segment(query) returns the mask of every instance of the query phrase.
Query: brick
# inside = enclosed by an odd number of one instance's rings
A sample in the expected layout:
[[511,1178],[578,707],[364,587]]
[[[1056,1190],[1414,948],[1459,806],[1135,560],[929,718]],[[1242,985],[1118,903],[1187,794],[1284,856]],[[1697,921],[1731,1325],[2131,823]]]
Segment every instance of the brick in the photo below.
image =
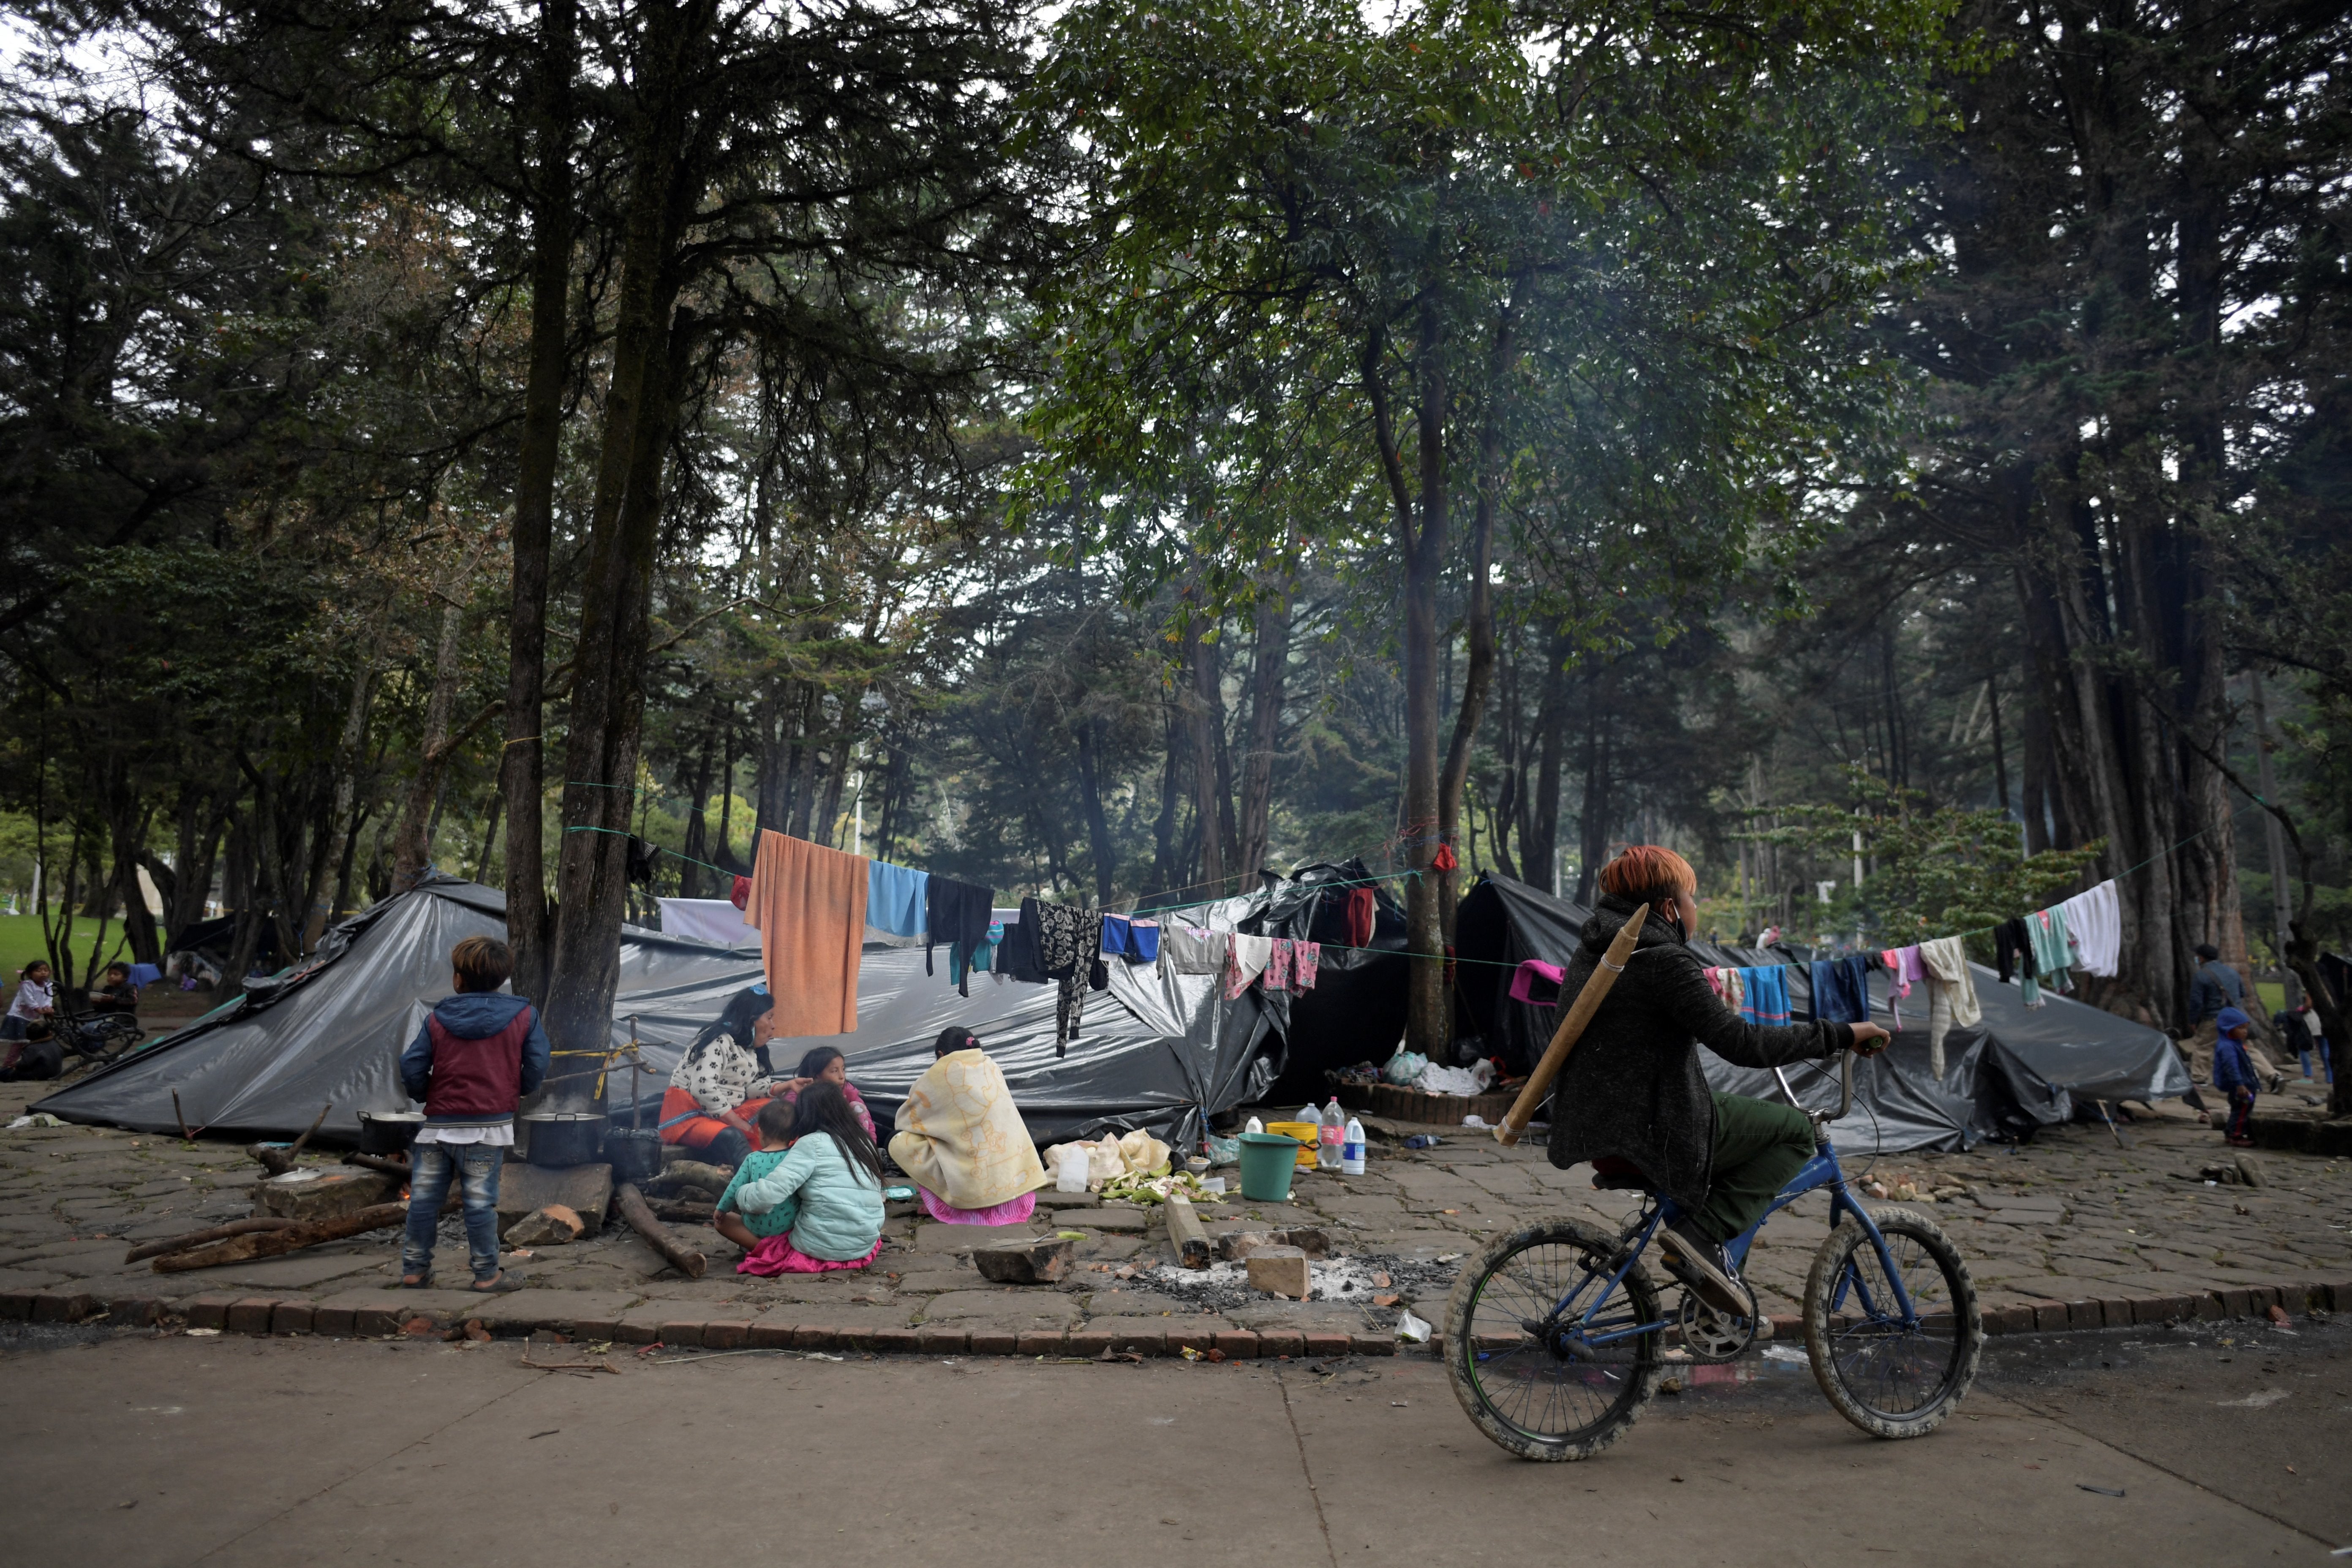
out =
[[0,1320],[25,1321],[30,1318],[36,1291],[28,1287],[0,1291]]
[[275,1299],[263,1297],[247,1297],[233,1301],[227,1310],[224,1326],[228,1332],[267,1335],[277,1304]]
[[2219,1295],[2213,1291],[2200,1292],[2191,1299],[2192,1315],[2200,1321],[2217,1321],[2225,1315],[2223,1304]]
[[1311,1357],[1345,1356],[1352,1350],[1351,1337],[1344,1333],[1326,1333],[1309,1332],[1305,1335],[1305,1353]]
[[1058,1356],[1063,1352],[1064,1336],[1061,1332],[1049,1331],[1029,1331],[1019,1332],[1016,1337],[1016,1352],[1024,1356],[1050,1355]]
[[704,1342],[705,1321],[700,1320],[676,1320],[660,1323],[656,1336],[658,1342],[667,1346],[701,1347]]
[[33,1299],[31,1317],[32,1321],[52,1323],[76,1323],[94,1315],[99,1309],[97,1300],[88,1292],[65,1289],[47,1289],[37,1292]]
[[969,1330],[962,1326],[948,1323],[930,1324],[927,1323],[915,1330],[918,1348],[922,1353],[961,1355],[969,1352]]
[[748,1338],[749,1348],[766,1349],[785,1349],[793,1346],[795,1327],[793,1323],[761,1320],[751,1323]]
[[399,1333],[404,1315],[396,1309],[382,1306],[362,1306],[352,1309],[352,1332],[358,1337],[387,1337]]
[[618,1331],[618,1320],[611,1318],[576,1319],[572,1329],[574,1342],[585,1343],[611,1342],[614,1341]]
[[802,1323],[793,1326],[793,1348],[799,1350],[833,1350],[849,1348],[841,1331],[827,1325]]
[[705,1349],[728,1350],[745,1348],[749,1345],[751,1324],[750,1321],[709,1321],[703,1325],[700,1342]]
[[1215,1325],[1186,1324],[1172,1321],[1165,1332],[1165,1342],[1168,1353],[1176,1354],[1186,1349],[1206,1352],[1214,1345],[1216,1334]]
[[1214,1337],[1213,1347],[1229,1359],[1255,1359],[1260,1352],[1260,1337],[1255,1331],[1229,1330],[1220,1330]]
[[1349,1337],[1351,1348],[1354,1354],[1370,1356],[1394,1356],[1397,1352],[1397,1342],[1391,1336],[1378,1334],[1356,1334]]
[[1108,1331],[1111,1337],[1111,1349],[1117,1352],[1155,1356],[1165,1354],[1167,1351],[1166,1331],[1163,1328],[1119,1325]]
[[633,1321],[625,1320],[614,1323],[613,1339],[614,1343],[646,1344],[656,1342],[661,1337],[656,1324],[642,1320]]
[[2017,1331],[2014,1326],[2018,1314],[2016,1310],[2004,1306],[1981,1308],[1980,1317],[1983,1332],[1989,1336],[2004,1336]]
[[2104,1327],[2104,1319],[2101,1302],[2092,1300],[2067,1303],[2067,1325],[2070,1330],[2091,1330]]
[[2059,1331],[2067,1329],[2069,1314],[2067,1305],[2060,1302],[2041,1302],[2033,1307],[2034,1318],[2033,1328],[2036,1332]]
[[2104,1323],[2107,1327],[2129,1327],[2132,1322],[2132,1306],[2130,1300],[2126,1299],[2105,1299],[2101,1303]]
[[227,1309],[237,1299],[234,1295],[220,1293],[206,1293],[190,1299],[182,1304],[181,1310],[189,1327],[220,1329],[225,1327]]
[[309,1333],[314,1330],[315,1304],[306,1300],[288,1300],[278,1302],[272,1313],[269,1327],[272,1333]]
[[2224,1315],[2231,1317],[2240,1317],[2251,1315],[2253,1310],[2250,1292],[2242,1288],[2227,1288],[2218,1292],[2223,1305]]
[[1782,1342],[1800,1341],[1803,1338],[1803,1319],[1797,1315],[1775,1315],[1769,1318],[1771,1330],[1770,1339]]
[[2327,1282],[2323,1288],[2327,1295],[2327,1303],[2330,1310],[2336,1312],[2352,1312],[2352,1279]]
[[[877,1353],[899,1354],[912,1354],[920,1348],[919,1335],[913,1328],[881,1328],[870,1331],[871,1341],[870,1348]],[[1058,1335],[1055,1345],[1058,1351]]]
[[125,1296],[113,1299],[105,1304],[109,1323],[119,1326],[142,1326],[157,1322],[165,1315],[168,1304],[160,1298],[142,1296]]
[[2270,1307],[2279,1301],[2280,1292],[2275,1286],[2256,1286],[2249,1288],[2248,1293],[2251,1315],[2259,1317],[2266,1316]]
[[1258,1331],[1261,1357],[1298,1356],[1306,1353],[1305,1337],[1300,1331],[1289,1329],[1275,1329]]
[[1013,1331],[976,1328],[970,1333],[970,1353],[977,1355],[1010,1355],[1017,1353],[1018,1336]]

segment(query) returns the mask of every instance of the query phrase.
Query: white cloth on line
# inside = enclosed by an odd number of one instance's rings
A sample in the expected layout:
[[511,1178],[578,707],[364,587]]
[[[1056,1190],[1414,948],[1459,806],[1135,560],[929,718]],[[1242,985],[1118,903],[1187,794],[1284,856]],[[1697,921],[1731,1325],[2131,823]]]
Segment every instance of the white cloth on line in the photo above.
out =
[[485,1144],[497,1147],[512,1147],[514,1141],[512,1121],[495,1123],[439,1125],[428,1123],[421,1126],[413,1142],[419,1143],[468,1144]]
[[1175,973],[1221,974],[1224,971],[1231,939],[1227,932],[1172,924],[1162,926],[1160,954]]
[[2072,942],[2081,969],[2094,976],[2113,977],[2119,973],[2120,945],[2120,910],[2116,883],[2112,878],[2056,906]]
[[1981,1009],[1961,938],[1943,938],[1919,943],[1918,949],[1929,990],[1928,1030],[1931,1070],[1940,1082],[1944,1070],[1944,1040],[1951,1027],[1967,1027],[1981,1021]]
[[1228,999],[1235,998],[1265,972],[1273,953],[1273,939],[1234,932],[1230,937],[1229,964],[1224,989]]
[[663,934],[729,947],[760,948],[760,932],[745,921],[743,912],[728,899],[697,899],[666,898],[658,900]]

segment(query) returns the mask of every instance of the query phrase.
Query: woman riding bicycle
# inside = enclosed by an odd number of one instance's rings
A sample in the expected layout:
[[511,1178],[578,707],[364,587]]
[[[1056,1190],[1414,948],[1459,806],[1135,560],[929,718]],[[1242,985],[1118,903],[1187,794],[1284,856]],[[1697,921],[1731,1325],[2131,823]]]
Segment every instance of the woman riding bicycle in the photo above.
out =
[[1651,912],[1622,973],[1590,1022],[1556,1084],[1548,1155],[1558,1168],[1612,1157],[1627,1162],[1683,1212],[1663,1233],[1668,1269],[1716,1310],[1743,1319],[1753,1310],[1722,1245],[1752,1226],[1815,1150],[1812,1124],[1796,1109],[1709,1090],[1695,1049],[1699,1043],[1727,1061],[1757,1069],[1832,1056],[1850,1047],[1867,1056],[1883,1049],[1888,1034],[1877,1024],[1811,1023],[1774,1027],[1749,1024],[1727,1008],[1707,984],[1702,963],[1685,944],[1696,916],[1695,871],[1682,857],[1664,847],[1635,845],[1602,868],[1601,895],[1568,968],[1562,997],[1576,996],[1636,908],[1647,902]]

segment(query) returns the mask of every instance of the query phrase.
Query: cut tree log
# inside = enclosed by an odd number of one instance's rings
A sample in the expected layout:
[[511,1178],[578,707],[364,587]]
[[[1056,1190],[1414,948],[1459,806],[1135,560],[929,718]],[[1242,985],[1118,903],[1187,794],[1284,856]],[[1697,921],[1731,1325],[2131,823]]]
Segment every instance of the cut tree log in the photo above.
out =
[[620,1183],[614,1192],[615,1205],[632,1228],[637,1231],[657,1252],[689,1279],[700,1279],[707,1266],[705,1256],[676,1240],[656,1218],[634,1183]]
[[1181,1265],[1187,1269],[1207,1269],[1212,1264],[1212,1244],[1189,1199],[1180,1195],[1171,1195],[1166,1204],[1168,1226],[1171,1238],[1177,1247]]
[[645,1200],[650,1212],[663,1221],[709,1226],[715,1219],[715,1205],[709,1203],[664,1198],[648,1197]]
[[143,1243],[130,1249],[123,1261],[127,1264],[136,1262],[246,1234],[281,1230],[294,1226],[302,1222],[284,1217],[264,1216],[238,1220],[173,1237]]
[[[320,1244],[404,1224],[409,1205],[404,1201],[377,1205],[331,1219],[291,1224],[281,1229],[244,1234],[215,1244],[156,1258],[151,1268],[156,1272],[176,1272],[278,1256]],[[458,1209],[463,1195],[459,1184],[453,1183],[440,1212],[446,1214]]]
[[342,1155],[342,1163],[348,1164],[404,1178],[412,1175],[412,1166],[406,1160],[395,1157],[368,1154],[355,1152]]

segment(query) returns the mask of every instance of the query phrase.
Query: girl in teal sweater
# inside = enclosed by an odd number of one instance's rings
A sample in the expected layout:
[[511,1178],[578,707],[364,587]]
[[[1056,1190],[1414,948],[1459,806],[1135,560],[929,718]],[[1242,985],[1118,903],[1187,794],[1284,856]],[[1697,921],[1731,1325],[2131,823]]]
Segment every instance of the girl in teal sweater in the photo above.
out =
[[[821,1078],[802,1089],[792,1110],[791,1148],[772,1169],[755,1178],[731,1183],[727,1195],[758,1241],[737,1266],[740,1273],[768,1276],[864,1268],[879,1253],[884,1213],[882,1164],[878,1150],[838,1085]],[[762,1236],[761,1218],[789,1202],[796,1211],[787,1232]]]
[[750,1253],[766,1238],[788,1236],[798,1216],[797,1202],[788,1197],[758,1215],[745,1215],[735,1202],[741,1188],[772,1173],[788,1157],[795,1112],[793,1105],[780,1098],[772,1098],[760,1110],[755,1126],[761,1148],[745,1158],[717,1203],[712,1225],[721,1237]]

